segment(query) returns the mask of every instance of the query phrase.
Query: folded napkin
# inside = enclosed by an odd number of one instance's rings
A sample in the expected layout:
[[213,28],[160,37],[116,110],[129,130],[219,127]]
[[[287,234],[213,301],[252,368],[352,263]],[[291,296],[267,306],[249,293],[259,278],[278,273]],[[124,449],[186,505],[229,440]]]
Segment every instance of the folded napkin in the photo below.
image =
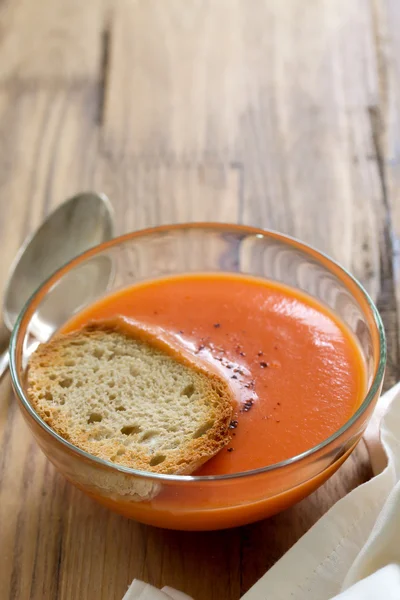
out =
[[[335,504],[244,596],[242,600],[336,600],[400,600],[400,383],[380,398],[373,416],[364,436],[370,455],[375,477],[357,488]],[[165,587],[161,592],[143,583],[134,581],[123,600],[188,600],[188,596]]]
[[161,591],[150,585],[138,580],[133,580],[133,581],[127,592],[123,598],[123,600],[192,600],[188,595],[169,587],[164,587]]

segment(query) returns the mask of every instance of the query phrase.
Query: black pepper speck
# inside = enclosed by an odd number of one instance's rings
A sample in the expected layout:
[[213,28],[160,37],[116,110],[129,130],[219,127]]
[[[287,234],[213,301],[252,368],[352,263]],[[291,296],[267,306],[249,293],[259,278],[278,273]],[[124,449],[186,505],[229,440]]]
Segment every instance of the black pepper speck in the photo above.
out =
[[255,386],[255,382],[256,381],[252,380],[251,381],[243,385],[247,389],[253,389]]
[[243,411],[248,412],[251,408],[253,405],[253,401],[251,398],[244,403]]

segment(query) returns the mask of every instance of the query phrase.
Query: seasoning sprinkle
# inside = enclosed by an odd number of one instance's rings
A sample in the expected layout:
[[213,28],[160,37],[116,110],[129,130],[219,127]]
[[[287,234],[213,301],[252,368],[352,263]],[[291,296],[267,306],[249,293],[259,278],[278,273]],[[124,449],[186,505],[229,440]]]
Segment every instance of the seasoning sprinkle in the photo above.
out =
[[220,328],[221,324],[219,323],[215,323],[214,326],[214,328]]
[[234,370],[234,373],[238,373],[238,374],[243,376],[244,374],[244,373],[241,369],[236,367]]
[[245,352],[241,351],[239,354],[241,355],[239,356],[245,357],[246,356]]
[[263,368],[267,368],[268,366],[267,362],[263,361],[261,362],[260,363],[260,367]]
[[230,422],[229,429],[236,429],[238,425],[238,421],[237,420],[233,420]]
[[263,355],[263,351],[260,350],[258,353],[258,356],[262,356]]
[[253,400],[251,398],[244,403],[244,408],[242,409],[246,412],[248,412],[251,408],[253,404]]
[[231,447],[226,450],[229,452],[231,452],[235,449]]
[[255,382],[256,381],[252,380],[251,381],[243,385],[247,389],[253,389],[255,386]]

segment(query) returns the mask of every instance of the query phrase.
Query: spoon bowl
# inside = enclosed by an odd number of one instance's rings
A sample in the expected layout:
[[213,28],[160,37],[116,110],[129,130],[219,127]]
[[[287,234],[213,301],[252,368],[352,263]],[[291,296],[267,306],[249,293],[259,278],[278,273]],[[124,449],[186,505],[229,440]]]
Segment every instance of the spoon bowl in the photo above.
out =
[[87,192],[75,196],[67,200],[57,207],[36,230],[25,241],[19,250],[11,267],[5,290],[3,302],[3,317],[4,323],[8,329],[12,329],[21,310],[29,298],[41,283],[65,263],[86,250],[113,237],[113,211],[110,203],[106,195]]
[[[5,289],[2,309],[4,325],[11,332],[20,313],[26,303],[39,286],[58,269],[76,256],[96,245],[112,238],[114,234],[114,217],[111,203],[105,195],[92,192],[85,192],[74,196],[60,204],[46,219],[35,232],[28,236],[19,250],[11,267]],[[0,356],[0,378],[8,367],[8,353],[5,349]],[[57,302],[57,293],[46,309],[49,314],[54,312]],[[104,271],[99,281],[102,286],[110,273]],[[9,336],[8,331],[2,344],[5,348],[8,344]],[[83,284],[87,286],[91,284],[86,280],[81,284],[81,292]],[[43,323],[49,315],[44,311]]]

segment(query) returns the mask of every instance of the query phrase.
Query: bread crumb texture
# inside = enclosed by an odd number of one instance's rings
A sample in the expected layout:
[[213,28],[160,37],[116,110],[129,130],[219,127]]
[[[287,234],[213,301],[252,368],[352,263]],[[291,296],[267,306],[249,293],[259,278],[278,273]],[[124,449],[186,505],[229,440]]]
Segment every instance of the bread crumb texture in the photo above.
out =
[[229,442],[229,426],[233,405],[230,390],[226,382],[213,373],[208,373],[168,348],[167,344],[152,343],[149,334],[143,339],[115,326],[98,322],[70,334],[57,336],[47,343],[41,345],[31,357],[28,367],[28,394],[33,407],[43,420],[65,439],[90,454],[121,465],[140,470],[169,474],[190,474],[213,456]]

